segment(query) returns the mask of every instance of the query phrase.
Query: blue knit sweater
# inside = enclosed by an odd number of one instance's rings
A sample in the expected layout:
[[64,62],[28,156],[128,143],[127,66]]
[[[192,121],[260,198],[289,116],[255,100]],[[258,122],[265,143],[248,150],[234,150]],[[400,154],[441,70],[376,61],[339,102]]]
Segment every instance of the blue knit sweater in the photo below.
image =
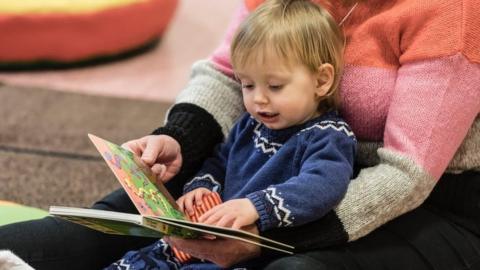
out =
[[271,130],[246,113],[235,125],[226,141],[217,148],[213,156],[205,161],[202,167],[193,179],[184,186],[184,194],[201,186],[220,193],[224,201],[239,198],[247,198],[251,200],[260,217],[257,223],[260,231],[280,227],[301,225],[322,217],[338,203],[344,195],[353,172],[354,157],[356,149],[356,140],[349,126],[334,112],[329,112],[300,125],[280,130]]

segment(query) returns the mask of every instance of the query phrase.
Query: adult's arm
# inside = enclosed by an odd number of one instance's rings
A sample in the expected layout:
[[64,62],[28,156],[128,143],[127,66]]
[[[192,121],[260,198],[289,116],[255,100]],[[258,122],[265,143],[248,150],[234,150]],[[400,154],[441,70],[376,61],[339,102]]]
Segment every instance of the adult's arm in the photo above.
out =
[[155,130],[152,134],[166,134],[174,138],[180,143],[183,161],[179,174],[165,184],[174,197],[182,196],[182,189],[187,180],[193,176],[199,169],[206,157],[212,154],[213,148],[227,136],[235,121],[245,110],[243,104],[240,83],[233,78],[233,74],[229,60],[229,45],[234,32],[240,22],[248,13],[246,8],[242,7],[236,13],[222,43],[209,59],[198,61],[192,67],[191,76],[187,85],[177,97],[174,105],[169,111],[165,125]]
[[166,124],[152,132],[156,135],[161,134],[169,135],[178,141],[181,147],[183,163],[179,174],[165,184],[175,198],[182,194],[182,188],[188,178],[198,171],[204,159],[212,153],[214,146],[221,142],[233,123],[244,110],[241,95],[240,87],[237,82],[218,71],[208,59],[194,64],[192,75],[189,83],[179,96],[168,114]]
[[[458,169],[471,169],[479,166],[480,155],[474,140],[478,140],[480,133],[479,125],[480,95],[480,55],[478,49],[480,42],[474,31],[480,26],[478,16],[474,15],[474,1],[463,1],[464,6],[459,6],[453,3],[448,9],[454,8],[451,14],[439,12],[443,17],[433,16],[426,17],[414,14],[410,23],[411,27],[401,26],[399,67],[396,77],[394,92],[391,99],[384,132],[383,145],[377,152],[379,160],[377,165],[362,170],[350,184],[343,200],[326,218],[302,227],[271,231],[265,235],[294,244],[300,249],[312,249],[355,240],[369,233],[389,221],[419,206],[426,199],[449,164],[456,163]],[[467,145],[477,148],[476,152],[463,147]]]
[[[264,235],[295,245],[300,249],[312,249],[355,240],[367,234],[389,221],[419,206],[429,195],[471,127],[479,112],[480,104],[480,65],[469,61],[462,53],[440,59],[428,60],[404,65],[400,70],[397,82],[397,93],[394,97],[385,130],[384,146],[378,150],[379,164],[362,170],[357,177],[350,182],[346,195],[339,205],[323,219],[306,225],[285,230],[272,230]],[[477,135],[468,134],[470,138],[478,137],[479,128],[470,130]],[[420,89],[419,82],[436,86]],[[408,93],[418,93],[413,95]]]

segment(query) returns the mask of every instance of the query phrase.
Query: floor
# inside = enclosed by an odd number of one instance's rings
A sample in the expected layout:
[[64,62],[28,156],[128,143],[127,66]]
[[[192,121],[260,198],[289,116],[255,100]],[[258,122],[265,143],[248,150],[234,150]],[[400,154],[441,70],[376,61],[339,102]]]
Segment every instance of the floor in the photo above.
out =
[[215,48],[223,36],[231,15],[240,4],[240,0],[181,0],[177,12],[169,28],[155,49],[132,58],[107,64],[91,67],[59,71],[0,73],[0,81],[8,85],[37,87],[56,90],[98,95],[113,96],[156,101],[171,102],[186,83],[188,79],[191,64],[196,60],[207,57]]
[[90,133],[119,144],[132,139],[142,137],[161,125],[169,103],[112,97],[87,95],[69,92],[62,92],[32,87],[24,87],[0,85],[0,117],[0,200],[11,201],[48,210],[49,205],[59,205],[87,207],[119,187],[118,182],[86,135]]

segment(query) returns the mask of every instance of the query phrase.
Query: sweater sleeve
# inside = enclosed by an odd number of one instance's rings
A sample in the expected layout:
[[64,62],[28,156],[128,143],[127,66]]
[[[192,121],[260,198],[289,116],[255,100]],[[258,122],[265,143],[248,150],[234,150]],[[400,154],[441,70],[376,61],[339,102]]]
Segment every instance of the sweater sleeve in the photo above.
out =
[[[350,182],[345,196],[337,206],[323,218],[298,227],[272,230],[264,233],[265,236],[296,246],[297,250],[305,250],[333,245],[355,240],[366,235],[387,222],[417,207],[426,199],[467,133],[475,118],[479,114],[480,102],[480,65],[468,61],[461,55],[456,55],[449,58],[447,65],[439,59],[413,63],[404,65],[399,72],[395,99],[392,103],[385,131],[384,146],[377,151],[380,160],[378,165],[361,170],[358,176]],[[421,99],[405,92],[413,91],[428,94]],[[423,84],[429,77],[436,82],[425,89]],[[435,63],[441,64],[442,68],[433,68]],[[420,69],[419,64],[423,65]]]
[[223,143],[217,146],[213,154],[203,164],[193,179],[186,183],[183,189],[183,193],[189,192],[197,188],[203,187],[215,192],[221,193],[225,178],[226,172],[226,167],[228,162],[229,154],[238,134],[248,120],[247,115],[235,124],[226,141]]
[[239,25],[250,12],[242,2],[233,17],[224,37],[220,44],[208,59],[198,61],[193,65],[191,77],[187,86],[176,98],[176,104],[184,103],[193,104],[202,108],[214,117],[215,121],[219,124],[224,135],[228,134],[237,118],[245,111],[243,103],[240,83],[234,77],[232,67],[230,61],[230,44],[234,34]]
[[224,135],[228,134],[237,118],[245,111],[243,103],[240,83],[234,77],[232,67],[230,61],[230,44],[234,34],[239,25],[245,18],[249,12],[244,3],[241,3],[233,17],[224,37],[220,44],[208,59],[198,61],[193,65],[191,77],[187,86],[176,98],[176,104],[183,103],[193,104],[202,108],[214,117],[215,121],[219,124]]
[[344,195],[353,173],[353,166],[356,147],[356,141],[353,134],[346,125],[335,125],[321,122],[303,134],[305,139],[303,143],[304,150],[297,153],[293,159],[293,164],[301,164],[299,174],[280,184],[270,186],[264,190],[257,191],[247,195],[256,208],[260,217],[257,223],[261,232],[278,227],[298,226],[315,220],[323,216],[337,205]]
[[210,59],[217,69],[221,71],[228,76],[232,78],[234,77],[231,63],[230,58],[230,45],[232,40],[235,33],[242,21],[246,18],[250,11],[248,5],[248,1],[242,1],[242,2],[237,10],[230,23],[223,40],[213,53]]
[[360,238],[389,221],[417,207],[425,201],[466,137],[480,111],[480,51],[471,49],[480,47],[480,38],[475,34],[480,26],[480,20],[476,14],[475,1],[467,0],[461,5],[454,1],[450,1],[448,6],[432,5],[438,11],[437,16],[420,16],[416,14],[409,14],[401,29],[400,44],[399,67],[386,121],[383,139],[384,146],[377,151],[380,161],[378,165],[362,170],[349,187],[346,196],[335,210],[350,241]]
[[[480,25],[478,17],[471,14],[476,9],[464,7],[456,17],[454,23],[443,22],[447,28],[442,28],[436,20],[415,23],[415,27],[404,29],[401,44],[400,67],[397,74],[394,91],[387,117],[383,139],[384,145],[378,151],[379,163],[375,166],[363,169],[356,178],[351,181],[344,197],[336,208],[322,219],[293,229],[272,231],[265,235],[295,245],[299,250],[317,248],[355,240],[366,235],[387,222],[419,206],[428,196],[452,159],[478,117],[480,109],[480,76],[479,51],[471,48],[480,46],[479,38],[473,34]],[[451,43],[440,39],[436,47],[433,41],[453,33],[459,34],[450,38]],[[456,31],[434,34],[442,29],[450,29],[454,26],[460,28]],[[467,6],[474,1],[463,1]]]
[[242,19],[246,16],[247,11],[242,5],[233,20],[225,39],[209,59],[197,61],[193,64],[190,78],[187,85],[176,98],[175,105],[169,110],[165,126],[157,129],[152,133],[170,135],[180,143],[182,151],[183,163],[180,173],[165,185],[175,198],[182,194],[184,184],[199,169],[205,158],[211,154],[215,145],[221,142],[222,138],[227,136],[235,121],[245,110],[243,105],[240,85],[233,77],[228,53],[231,36]]
[[384,147],[378,150],[380,161],[379,165],[362,170],[358,177],[353,181],[342,203],[337,207],[336,212],[349,236],[350,241],[363,236],[385,223],[417,207],[427,198],[465,137],[479,111],[480,105],[480,65],[469,61],[461,53],[451,56],[406,63],[399,69],[395,92],[391,103],[384,134]]
[[181,152],[183,160],[180,172],[172,179],[166,183],[166,187],[175,198],[181,196],[184,184],[187,180],[191,178],[194,173],[197,172],[205,158],[211,153],[215,145],[222,141],[223,135],[220,127],[212,115],[202,108],[193,104],[180,103],[175,105],[170,109],[167,120],[165,125],[153,131],[152,134],[156,135],[161,134],[169,135],[178,141],[181,147]]

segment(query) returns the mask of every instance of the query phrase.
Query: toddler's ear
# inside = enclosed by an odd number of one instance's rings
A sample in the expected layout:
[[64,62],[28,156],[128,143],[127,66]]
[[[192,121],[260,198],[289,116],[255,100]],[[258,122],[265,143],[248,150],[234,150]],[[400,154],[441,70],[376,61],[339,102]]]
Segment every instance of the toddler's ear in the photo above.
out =
[[316,82],[316,93],[317,97],[323,97],[328,94],[329,91],[332,86],[334,81],[335,71],[333,65],[329,64],[330,63],[326,63],[319,66],[317,71]]

